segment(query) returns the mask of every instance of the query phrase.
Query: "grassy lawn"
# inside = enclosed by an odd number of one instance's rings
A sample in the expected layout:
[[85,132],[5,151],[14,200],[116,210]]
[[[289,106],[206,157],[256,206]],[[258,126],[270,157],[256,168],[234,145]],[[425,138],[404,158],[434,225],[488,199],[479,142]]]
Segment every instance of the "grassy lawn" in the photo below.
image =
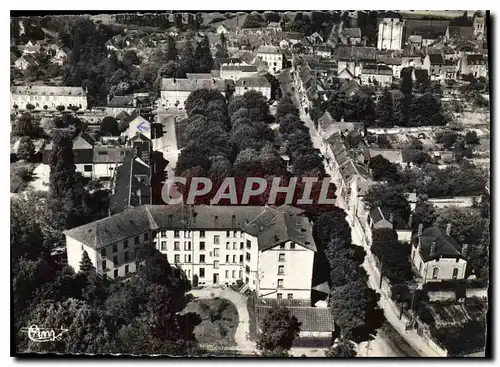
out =
[[215,298],[213,299],[198,299],[190,302],[182,313],[185,314],[194,313],[198,314],[201,319],[196,321],[193,332],[195,339],[203,346],[235,346],[234,334],[239,322],[237,308],[233,303],[226,299]]

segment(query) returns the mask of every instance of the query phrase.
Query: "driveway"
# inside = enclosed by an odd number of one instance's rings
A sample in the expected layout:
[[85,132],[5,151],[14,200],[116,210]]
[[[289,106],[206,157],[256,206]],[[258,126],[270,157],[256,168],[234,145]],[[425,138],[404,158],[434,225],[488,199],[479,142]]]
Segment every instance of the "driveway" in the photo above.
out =
[[254,343],[247,338],[249,331],[249,323],[250,317],[247,308],[247,301],[246,297],[228,287],[221,288],[217,286],[208,287],[198,290],[192,290],[190,293],[195,297],[202,299],[209,299],[217,297],[231,301],[237,308],[239,320],[239,324],[235,332],[234,338],[237,345],[237,350],[241,353],[249,354],[256,352],[256,347]]

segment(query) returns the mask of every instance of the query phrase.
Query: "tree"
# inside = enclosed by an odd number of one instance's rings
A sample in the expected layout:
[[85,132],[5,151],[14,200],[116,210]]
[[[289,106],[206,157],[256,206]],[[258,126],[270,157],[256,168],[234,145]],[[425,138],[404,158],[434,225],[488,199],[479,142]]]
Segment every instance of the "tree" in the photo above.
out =
[[114,117],[110,116],[107,116],[101,121],[100,126],[100,131],[102,135],[107,136],[119,136],[118,125],[118,123]]
[[18,159],[30,161],[32,160],[35,153],[35,147],[31,139],[27,137],[22,137],[19,144],[17,153],[16,155]]
[[477,245],[480,241],[485,222],[477,211],[472,211],[467,208],[453,207],[439,209],[435,225],[445,230],[448,224],[451,224],[451,236],[461,243],[466,243],[472,246]]
[[399,180],[398,169],[396,165],[380,155],[371,158],[368,166],[371,171],[373,179],[376,181],[387,181],[391,183],[397,182]]
[[284,307],[273,306],[265,316],[262,322],[262,330],[258,337],[257,344],[257,348],[262,352],[277,352],[281,353],[290,350],[295,339],[299,336],[301,323],[299,323],[296,317],[290,314],[290,311]]
[[170,35],[167,38],[167,45],[166,60],[169,61],[173,61],[177,60],[178,55],[174,38]]
[[65,110],[65,106],[61,105],[60,105],[55,108],[61,113]]
[[207,36],[204,36],[202,40],[200,41],[195,49],[194,56],[197,66],[195,69],[197,73],[209,73],[212,69],[214,62],[210,49],[210,44]]
[[122,61],[125,67],[129,68],[130,67],[133,65],[138,65],[140,64],[140,60],[138,56],[134,50],[129,50],[125,52],[123,56]]
[[434,206],[426,201],[421,201],[416,204],[415,210],[413,214],[413,219],[412,223],[415,230],[419,224],[423,224],[424,229],[433,225],[437,217],[436,210]]
[[376,185],[372,185],[363,199],[366,207],[370,210],[379,207],[390,213],[393,213],[395,217],[400,217],[403,221],[408,221],[411,210],[408,201],[405,196],[405,188],[400,185],[391,185],[380,184]]
[[381,126],[393,126],[393,97],[391,91],[387,88],[385,88],[380,98],[377,103],[377,116],[380,122],[381,122]]
[[80,262],[80,269],[79,267],[80,272],[86,273],[91,272],[94,268],[91,260],[88,255],[87,251],[84,250],[82,254],[82,258]]
[[357,353],[355,345],[352,341],[344,338],[339,338],[341,339],[337,339],[331,348],[325,352],[325,356],[331,358],[349,358],[356,357]]
[[470,145],[476,145],[480,144],[480,141],[475,131],[467,131],[466,135],[465,136],[465,142]]
[[183,68],[179,63],[173,61],[169,61],[168,63],[164,65],[159,69],[159,73],[161,77],[168,78],[184,78],[186,77],[186,73]]
[[26,105],[26,109],[30,111],[31,113],[35,108],[35,106],[33,104],[29,103]]

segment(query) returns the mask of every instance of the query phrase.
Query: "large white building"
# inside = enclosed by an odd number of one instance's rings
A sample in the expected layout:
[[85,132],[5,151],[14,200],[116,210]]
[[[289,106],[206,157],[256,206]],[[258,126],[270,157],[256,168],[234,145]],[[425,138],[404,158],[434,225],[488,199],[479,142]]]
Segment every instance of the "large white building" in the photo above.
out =
[[161,104],[164,109],[171,109],[175,108],[180,109],[185,109],[185,103],[191,92],[192,92],[198,89],[213,89],[218,91],[225,95],[227,87],[228,81],[223,79],[213,77],[215,78],[203,79],[188,79],[166,78],[162,78],[161,83]]
[[25,109],[27,104],[32,104],[37,109],[42,109],[46,105],[49,109],[53,109],[61,105],[67,108],[75,105],[81,109],[87,109],[87,95],[82,87],[39,86],[11,86],[11,107],[16,105],[21,109]]
[[380,50],[401,50],[403,45],[403,36],[405,21],[395,18],[385,18],[380,21],[378,28],[378,37],[377,48]]
[[267,63],[270,72],[274,74],[280,71],[283,67],[283,54],[281,50],[278,46],[270,46],[264,45],[259,47],[255,51],[255,55],[263,61]]
[[87,252],[97,272],[111,278],[118,278],[137,270],[136,253],[141,246],[154,246],[168,257],[168,261],[184,271],[187,277],[196,285],[233,284],[240,279],[263,298],[310,299],[314,254],[317,250],[312,235],[312,226],[301,210],[287,205],[276,208],[255,206],[189,206],[180,205],[145,205],[127,209],[118,214],[66,231],[68,264],[78,271],[83,252]]
[[265,77],[261,76],[255,77],[247,77],[241,78],[236,82],[235,95],[242,95],[250,90],[254,90],[259,92],[269,100],[271,99],[271,86],[269,82]]

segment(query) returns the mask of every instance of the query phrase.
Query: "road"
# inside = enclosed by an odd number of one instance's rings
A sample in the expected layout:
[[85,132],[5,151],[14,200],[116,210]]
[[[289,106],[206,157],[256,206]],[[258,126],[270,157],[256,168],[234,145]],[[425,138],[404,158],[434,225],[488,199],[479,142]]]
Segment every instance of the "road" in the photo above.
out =
[[173,176],[179,153],[177,144],[175,128],[175,121],[180,118],[184,118],[184,113],[179,113],[172,111],[157,110],[159,111],[155,118],[156,122],[161,124],[163,127],[163,136],[153,139],[153,150],[161,152],[163,156],[169,163],[166,168],[167,172],[167,177],[171,177]]

